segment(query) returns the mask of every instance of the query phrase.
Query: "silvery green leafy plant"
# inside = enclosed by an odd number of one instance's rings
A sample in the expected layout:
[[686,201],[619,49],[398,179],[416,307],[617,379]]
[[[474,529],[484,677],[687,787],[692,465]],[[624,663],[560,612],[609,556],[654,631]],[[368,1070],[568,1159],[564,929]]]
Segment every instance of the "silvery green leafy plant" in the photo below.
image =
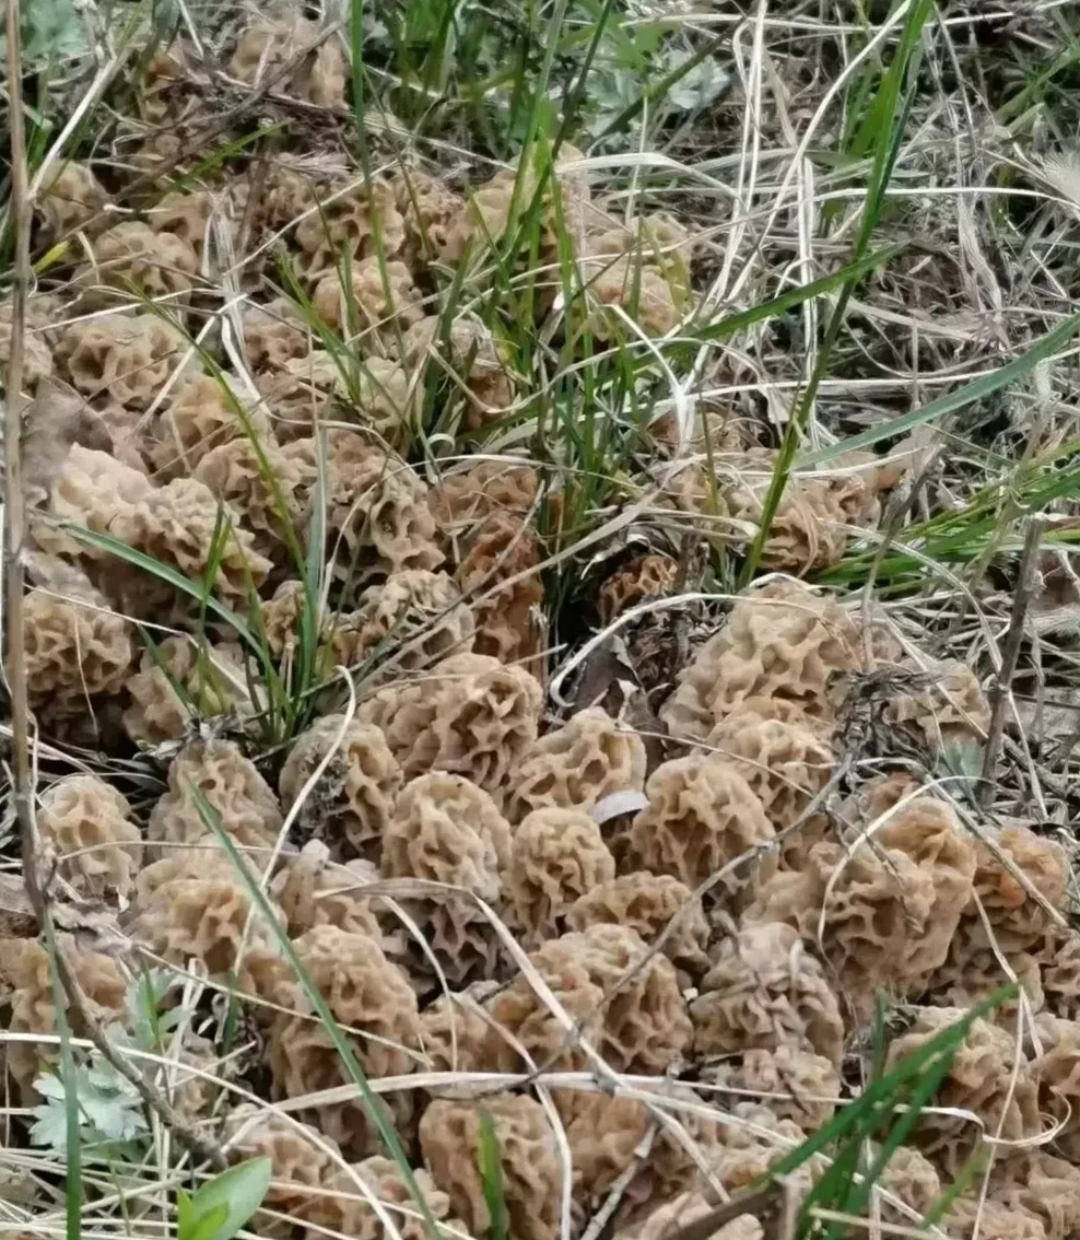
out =
[[[84,1061],[76,1065],[73,1086],[80,1122],[80,1141],[84,1155],[100,1158],[131,1152],[131,1144],[140,1140],[148,1130],[142,1100],[136,1087],[114,1069],[97,1050],[91,1050]],[[179,1011],[161,1012],[162,1002],[175,980],[163,970],[152,970],[135,979],[126,996],[127,1022],[108,1027],[105,1032],[110,1044],[122,1052],[125,1048],[161,1053],[164,1037],[182,1017]],[[29,1136],[35,1145],[50,1148],[57,1157],[67,1157],[68,1131],[67,1126],[68,1086],[59,1068],[39,1075],[34,1085],[44,1100],[32,1110],[35,1117]]]

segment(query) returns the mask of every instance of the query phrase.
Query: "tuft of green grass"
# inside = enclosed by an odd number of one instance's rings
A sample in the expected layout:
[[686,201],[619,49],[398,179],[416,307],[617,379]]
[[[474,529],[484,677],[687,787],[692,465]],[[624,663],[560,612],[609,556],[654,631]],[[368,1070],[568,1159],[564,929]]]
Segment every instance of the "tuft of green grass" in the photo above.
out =
[[[1015,997],[1016,987],[1004,985],[885,1073],[879,1067],[859,1096],[795,1149],[780,1158],[772,1167],[767,1178],[776,1179],[793,1174],[818,1154],[830,1152],[830,1164],[803,1199],[797,1229],[799,1240],[812,1234],[825,1240],[840,1240],[848,1234],[848,1224],[832,1222],[822,1225],[816,1217],[817,1210],[861,1219],[894,1154],[912,1134],[924,1109],[933,1099],[974,1022],[991,1014],[1003,1003]],[[948,1199],[930,1213],[942,1218],[953,1197],[947,1194]],[[879,1011],[876,1037],[882,1039],[881,1018]],[[869,1147],[875,1151],[868,1162],[865,1154]]]
[[[914,0],[905,20],[896,52],[852,141],[851,158],[859,158],[872,150],[873,157],[851,261],[858,263],[866,254],[883,212],[885,196],[903,144],[907,119],[911,108],[920,53],[920,36],[934,6],[934,0]],[[758,530],[739,576],[740,585],[747,585],[758,568],[793,467],[794,461],[813,414],[818,390],[829,369],[834,349],[843,328],[848,302],[854,290],[854,280],[844,281],[832,311],[806,388],[794,406],[778,452],[768,492],[764,500]]]

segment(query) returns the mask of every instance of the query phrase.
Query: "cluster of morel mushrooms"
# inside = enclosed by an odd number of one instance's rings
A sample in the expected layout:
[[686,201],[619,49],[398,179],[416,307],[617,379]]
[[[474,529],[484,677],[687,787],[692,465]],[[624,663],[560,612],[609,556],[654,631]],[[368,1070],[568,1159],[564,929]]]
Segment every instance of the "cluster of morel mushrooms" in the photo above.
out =
[[[931,664],[884,623],[796,580],[841,558],[850,532],[871,525],[898,474],[887,461],[853,457],[837,475],[794,478],[763,548],[768,576],[718,613],[673,682],[650,692],[656,730],[647,735],[590,701],[559,713],[548,699],[541,505],[557,524],[557,504],[525,457],[508,452],[435,461],[414,449],[427,368],[444,371],[474,443],[524,405],[528,384],[478,317],[443,328],[431,273],[482,262],[507,227],[516,173],[502,170],[466,194],[417,166],[365,180],[282,161],[204,176],[120,210],[89,163],[59,167],[38,202],[40,238],[63,254],[28,301],[24,383],[34,398],[24,439],[32,543],[25,608],[30,701],[46,751],[37,807],[38,854],[51,865],[48,899],[95,911],[94,932],[61,918],[60,946],[83,998],[68,1014],[77,1034],[126,1022],[132,984],[147,965],[171,969],[199,999],[170,1053],[173,1105],[233,1158],[269,1154],[275,1182],[252,1226],[265,1236],[421,1237],[429,1226],[283,949],[286,937],[381,1100],[441,1233],[483,1240],[493,1227],[480,1156],[482,1116],[491,1117],[512,1240],[596,1234],[599,1217],[622,1239],[659,1240],[749,1186],[860,1092],[877,995],[904,1014],[885,1067],[921,1046],[1010,977],[1018,996],[975,1022],[911,1140],[892,1157],[879,1192],[882,1219],[914,1226],[981,1143],[993,1157],[942,1225],[952,1235],[1059,1240],[1080,1230],[1080,952],[1066,921],[1069,860],[1061,845],[1021,825],[990,821],[925,772],[951,745],[977,742],[990,712],[967,667]],[[544,201],[572,239],[591,340],[671,334],[692,305],[688,234],[670,217],[615,219],[565,158]],[[657,424],[658,508],[686,528],[742,546],[756,533],[771,455],[725,426],[703,447]],[[0,950],[1,1094],[10,1108],[33,1108],[57,1045],[14,1036],[57,1032],[52,976],[34,915],[4,917]],[[345,99],[341,51],[295,23],[261,21],[243,33],[227,71],[239,83],[285,68],[277,89],[330,109]],[[193,100],[181,42],[150,65],[129,175],[151,185],[181,147]],[[917,736],[930,764],[853,762],[840,721],[861,675],[910,668],[933,674],[904,681],[879,704],[886,726]],[[598,589],[602,624],[676,589],[677,559],[654,552],[619,564]],[[304,666],[316,705],[307,727],[267,754],[257,739],[274,702],[267,667],[288,692]],[[139,756],[168,786],[151,799],[115,765],[85,761],[88,752]],[[224,1009],[243,1011],[243,1055],[221,1045]],[[749,1213],[724,1224],[729,1239],[761,1236],[763,1223]],[[318,592],[301,576],[315,543],[326,569]],[[285,294],[269,260],[284,252],[296,284]],[[821,1155],[799,1169],[796,1192],[823,1172]],[[553,225],[538,261],[560,265]],[[237,1101],[243,1091],[270,1096],[270,1109]],[[328,342],[346,341],[352,376]]]

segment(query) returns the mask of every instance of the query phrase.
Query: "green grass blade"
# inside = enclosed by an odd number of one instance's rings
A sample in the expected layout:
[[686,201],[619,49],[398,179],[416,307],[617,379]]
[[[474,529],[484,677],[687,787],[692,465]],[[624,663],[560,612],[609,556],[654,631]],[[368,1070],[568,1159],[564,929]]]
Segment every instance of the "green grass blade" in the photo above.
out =
[[499,1142],[491,1115],[487,1112],[481,1112],[479,1119],[479,1165],[484,1195],[491,1221],[490,1226],[491,1240],[509,1240],[510,1232],[508,1212],[503,1181]]
[[[911,100],[909,95],[901,109],[898,102],[919,49],[919,36],[933,6],[933,0],[917,0],[909,12],[902,31],[899,47],[885,75],[871,111],[878,137],[853,254],[854,262],[863,257],[882,213],[886,190],[898,157]],[[752,578],[760,561],[794,464],[795,455],[808,427],[820,385],[826,374],[845,319],[848,302],[856,283],[849,279],[841,288],[805,391],[797,398],[778,453],[769,487],[763,502],[760,522],[739,577],[739,585],[745,587]]]
[[839,443],[807,454],[799,463],[807,467],[827,462],[845,453],[873,446],[885,439],[903,435],[919,426],[935,421],[987,397],[1029,376],[1040,363],[1051,357],[1066,345],[1080,328],[1080,312],[1068,317],[1012,361],[915,411],[869,429]]
[[695,329],[695,341],[714,341],[724,339],[766,320],[777,317],[810,301],[838,292],[847,283],[856,283],[903,252],[905,244],[894,243],[877,250],[850,263],[832,274],[793,288],[778,296],[748,309],[701,326]]
[[929,1061],[939,1056],[953,1053],[966,1036],[973,1022],[1016,995],[1016,986],[1010,985],[998,989],[974,1007],[953,1025],[939,1032],[922,1047],[897,1065],[893,1071],[870,1085],[856,1101],[841,1110],[832,1119],[797,1148],[777,1161],[769,1171],[772,1177],[791,1174],[813,1156],[865,1126],[867,1113],[884,1104],[890,1104],[903,1086],[923,1073]]
[[[60,528],[74,539],[88,546],[107,551],[123,561],[148,573],[169,584],[198,602],[204,600],[204,591],[200,584],[193,582],[178,571],[116,538],[65,522]],[[212,596],[205,598],[206,610],[233,627],[239,636],[253,652],[260,653],[260,646],[245,620]]]
[[385,1106],[371,1089],[366,1075],[334,1015],[311,979],[259,883],[254,879],[231,838],[225,830],[219,814],[196,784],[188,783],[188,788],[202,820],[228,855],[253,904],[272,931],[302,989],[339,1056],[349,1079],[357,1088],[360,1101],[396,1164],[432,1239],[440,1240],[439,1230]]

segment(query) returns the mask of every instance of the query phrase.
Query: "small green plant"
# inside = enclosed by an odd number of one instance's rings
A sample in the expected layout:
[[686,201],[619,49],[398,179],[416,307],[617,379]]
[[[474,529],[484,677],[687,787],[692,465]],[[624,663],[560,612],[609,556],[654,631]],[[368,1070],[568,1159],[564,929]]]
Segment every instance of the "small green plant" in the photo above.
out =
[[[136,1088],[105,1061],[95,1056],[90,1064],[76,1066],[74,1088],[79,1114],[79,1141],[85,1157],[114,1157],[123,1151],[123,1147],[143,1136],[148,1128],[142,1109],[142,1100]],[[48,1148],[61,1159],[68,1155],[68,1084],[60,1073],[46,1073],[34,1083],[44,1101],[34,1108],[35,1120],[30,1131],[31,1140],[36,1145]]]
[[[91,33],[86,16],[86,6],[78,4],[73,0],[29,0],[22,5],[22,47],[24,58],[31,63],[40,63],[67,57],[85,55],[91,48]],[[6,42],[0,39],[0,50],[6,51]]]
[[[85,1062],[73,1063],[73,1073],[66,1073],[62,1063],[56,1071],[43,1073],[34,1084],[44,1100],[33,1110],[35,1120],[29,1133],[33,1144],[49,1148],[60,1158],[69,1156],[68,1108],[72,1101],[77,1110],[79,1141],[83,1154],[104,1161],[132,1151],[149,1130],[138,1089],[115,1069],[97,1050],[92,1050]],[[105,1032],[112,1046],[159,1054],[164,1048],[164,1037],[182,1017],[179,1011],[162,1012],[162,1003],[175,980],[164,970],[151,970],[136,980],[126,995],[127,1018],[124,1025],[111,1025]],[[69,1099],[68,1081],[75,1083]]]
[[244,1161],[215,1176],[190,1196],[182,1187],[177,1190],[176,1210],[177,1218],[177,1240],[231,1240],[251,1218],[264,1199],[272,1178],[272,1162],[266,1157]]
[[[956,1055],[976,1020],[983,1018],[1016,995],[1016,986],[1008,985],[997,990],[888,1071],[883,1072],[885,1037],[883,1008],[878,1008],[873,1029],[875,1051],[871,1077],[860,1097],[773,1166],[768,1174],[772,1179],[791,1174],[818,1153],[829,1153],[829,1165],[803,1201],[796,1232],[798,1240],[841,1240],[849,1231],[846,1223],[823,1223],[818,1212],[842,1218],[861,1218],[894,1153],[910,1138],[924,1109],[932,1103]],[[933,1222],[946,1213],[957,1190],[950,1189],[927,1217]],[[966,1183],[970,1170],[960,1179]]]

